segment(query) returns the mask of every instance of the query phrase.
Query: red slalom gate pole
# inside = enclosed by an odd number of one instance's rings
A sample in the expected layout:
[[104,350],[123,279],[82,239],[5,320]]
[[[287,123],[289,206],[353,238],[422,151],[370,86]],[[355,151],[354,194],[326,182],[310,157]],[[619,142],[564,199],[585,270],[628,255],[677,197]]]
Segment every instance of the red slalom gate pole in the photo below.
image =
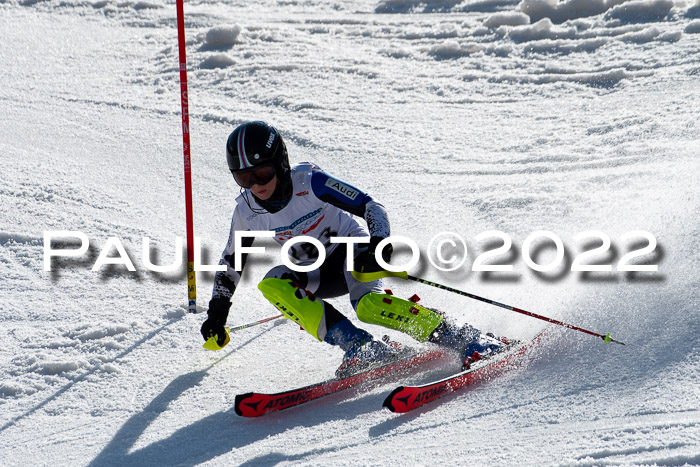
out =
[[184,17],[183,0],[176,0],[180,80],[180,87],[184,164],[187,233],[187,267],[188,289],[188,311],[196,314],[196,274],[194,268],[194,243],[191,168],[189,123],[187,76]]

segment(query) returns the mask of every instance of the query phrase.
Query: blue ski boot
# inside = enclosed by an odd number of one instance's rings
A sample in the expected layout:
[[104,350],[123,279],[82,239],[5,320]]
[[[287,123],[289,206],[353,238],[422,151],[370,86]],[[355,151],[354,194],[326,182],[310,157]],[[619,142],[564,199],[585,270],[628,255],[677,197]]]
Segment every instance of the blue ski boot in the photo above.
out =
[[469,368],[470,364],[483,358],[497,353],[505,349],[509,342],[504,338],[495,338],[492,333],[482,334],[478,329],[466,324],[461,327],[447,321],[443,321],[430,336],[428,341],[455,350],[461,359],[464,368]]
[[350,320],[345,318],[330,329],[323,340],[329,344],[339,346],[345,353],[341,364],[336,371],[336,377],[344,377],[397,359],[402,353],[397,343],[385,343],[374,339],[370,333],[354,326]]

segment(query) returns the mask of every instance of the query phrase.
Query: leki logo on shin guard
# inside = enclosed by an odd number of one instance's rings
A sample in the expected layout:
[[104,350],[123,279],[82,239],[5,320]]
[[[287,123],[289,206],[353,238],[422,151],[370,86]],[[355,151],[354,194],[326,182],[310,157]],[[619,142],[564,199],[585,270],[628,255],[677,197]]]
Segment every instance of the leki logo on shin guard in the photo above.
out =
[[289,310],[282,304],[279,302],[275,302],[274,305],[276,308],[289,318],[297,322],[299,322],[299,318],[297,317]]
[[409,323],[409,322],[411,318],[392,312],[387,312],[386,310],[382,310],[380,314],[382,316],[389,319],[393,319],[400,322]]

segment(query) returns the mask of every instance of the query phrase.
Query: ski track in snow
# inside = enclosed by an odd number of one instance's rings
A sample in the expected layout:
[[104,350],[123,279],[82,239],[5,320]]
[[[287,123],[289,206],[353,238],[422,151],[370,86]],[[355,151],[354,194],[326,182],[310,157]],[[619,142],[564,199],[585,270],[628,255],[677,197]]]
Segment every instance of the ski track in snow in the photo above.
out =
[[[281,321],[239,332],[221,353],[204,352],[198,330],[204,317],[185,313],[185,274],[155,274],[144,268],[141,240],[151,237],[153,261],[163,265],[174,259],[174,238],[185,234],[175,2],[150,2],[0,0],[0,60],[4,63],[0,152],[3,170],[0,192],[0,457],[3,465],[118,465],[269,464],[684,465],[700,465],[700,369],[698,275],[700,140],[698,136],[700,9],[699,0],[403,0],[215,2],[185,2],[196,236],[202,237],[205,263],[215,263],[227,236],[236,190],[222,158],[224,141],[234,126],[248,119],[267,119],[283,131],[293,161],[309,160],[375,195],[389,210],[394,234],[410,236],[424,248],[441,231],[459,232],[468,240],[471,260],[486,247],[473,239],[479,233],[498,228],[513,237],[513,274],[440,273],[423,264],[418,275],[620,338],[627,346],[603,346],[597,339],[560,329],[518,369],[409,414],[394,416],[379,407],[394,384],[428,381],[450,373],[445,366],[253,420],[239,419],[232,410],[235,394],[253,390],[274,392],[331,377],[341,354]],[[599,261],[615,264],[632,246],[619,240],[624,231],[646,230],[655,234],[660,246],[644,260],[659,263],[659,273],[534,273],[518,258],[526,235],[541,229],[555,231],[565,242],[568,263],[582,250],[572,237],[591,228],[608,233],[614,245]],[[403,297],[418,291],[425,303],[448,311],[459,321],[518,338],[536,335],[544,323],[424,287],[393,282],[386,284]],[[265,242],[272,255],[252,260],[233,302],[230,325],[266,318],[275,312],[256,291],[255,284],[275,262],[278,249]],[[83,257],[54,259],[52,272],[43,272],[44,231],[77,230],[88,234],[91,247]],[[132,274],[118,265],[90,271],[108,238],[118,236],[138,271]],[[198,274],[199,305],[207,303],[213,276]],[[335,300],[337,307],[349,312],[346,300]],[[67,238],[64,248],[80,246]]]

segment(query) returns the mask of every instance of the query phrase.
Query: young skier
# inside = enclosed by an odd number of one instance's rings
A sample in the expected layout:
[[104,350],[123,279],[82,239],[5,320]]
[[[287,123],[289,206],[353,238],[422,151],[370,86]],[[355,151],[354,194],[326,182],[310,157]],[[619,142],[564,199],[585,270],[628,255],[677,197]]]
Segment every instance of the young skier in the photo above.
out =
[[[205,340],[214,337],[219,347],[225,346],[229,338],[224,328],[231,305],[231,298],[243,273],[234,269],[234,232],[241,230],[274,231],[276,240],[281,244],[294,237],[303,235],[316,238],[325,246],[326,258],[320,267],[310,272],[297,272],[283,265],[272,268],[258,286],[266,298],[288,318],[295,321],[316,339],[340,347],[345,353],[339,372],[357,368],[392,357],[396,350],[373,337],[369,332],[356,326],[332,305],[322,299],[347,295],[360,320],[404,332],[420,342],[433,342],[457,351],[462,358],[469,358],[476,352],[482,354],[498,350],[503,344],[470,326],[458,327],[442,314],[383,292],[380,281],[362,282],[356,280],[346,266],[346,245],[329,242],[332,237],[371,237],[369,242],[354,247],[354,270],[361,272],[375,272],[381,270],[374,257],[377,244],[391,234],[386,209],[369,195],[323,171],[313,163],[302,163],[290,166],[286,146],[280,134],[273,126],[261,121],[251,121],[238,126],[229,136],[226,146],[226,155],[229,168],[241,189],[233,215],[230,236],[219,264],[227,266],[225,271],[217,272],[207,317],[200,329]],[[298,265],[313,264],[319,252],[310,243],[299,243],[290,248],[290,254]],[[383,259],[388,263],[392,253],[391,244],[383,249]],[[368,232],[353,216],[363,217],[367,224]],[[243,246],[250,246],[253,238],[243,237]]]

